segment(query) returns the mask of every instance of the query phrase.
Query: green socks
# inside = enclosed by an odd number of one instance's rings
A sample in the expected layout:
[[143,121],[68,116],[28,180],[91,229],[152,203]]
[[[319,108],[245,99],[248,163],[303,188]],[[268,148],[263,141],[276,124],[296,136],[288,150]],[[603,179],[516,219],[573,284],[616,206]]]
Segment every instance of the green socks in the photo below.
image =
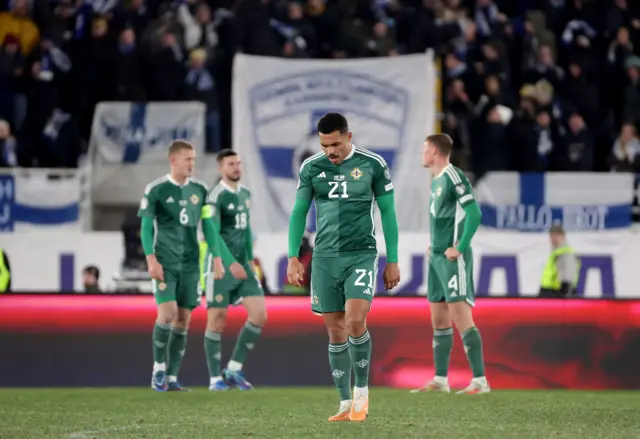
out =
[[355,386],[360,388],[368,386],[369,371],[372,346],[371,338],[369,332],[365,330],[365,333],[359,337],[356,338],[349,336],[349,350],[353,366],[355,378]]
[[205,333],[204,344],[205,354],[210,378],[211,377],[217,377],[221,376],[221,333],[207,330]]
[[448,377],[448,369],[450,361],[450,356],[453,345],[453,328],[447,328],[445,329],[434,329],[433,342],[432,344],[433,348],[435,372],[435,376],[440,377]]
[[341,401],[351,400],[351,371],[352,361],[349,348],[349,343],[345,342],[341,344],[329,344],[329,362],[335,385],[339,393]]
[[474,378],[483,377],[485,376],[482,346],[482,340],[479,331],[475,326],[462,333],[462,340],[464,345],[464,349],[468,359]]
[[167,355],[167,345],[169,340],[170,334],[170,330],[171,326],[168,324],[161,324],[157,323],[154,325],[152,338],[153,344],[153,357],[155,365],[165,364]]
[[234,370],[239,370],[236,365],[243,365],[248,354],[254,347],[261,335],[261,327],[255,325],[247,321],[240,333],[229,363],[229,369]]
[[167,378],[170,382],[176,380],[183,358],[186,349],[187,339],[187,330],[183,328],[178,328],[172,327],[168,345],[168,353]]

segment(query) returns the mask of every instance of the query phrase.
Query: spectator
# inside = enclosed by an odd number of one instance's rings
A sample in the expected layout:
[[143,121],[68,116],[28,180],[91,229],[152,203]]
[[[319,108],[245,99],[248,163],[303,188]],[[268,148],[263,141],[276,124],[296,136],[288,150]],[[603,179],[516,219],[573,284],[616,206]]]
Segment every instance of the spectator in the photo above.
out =
[[454,145],[458,148],[469,150],[470,144],[469,124],[473,114],[474,106],[465,90],[465,83],[459,79],[455,79],[447,89],[445,101],[446,110],[444,128],[446,133],[450,135],[454,141]]
[[268,0],[239,0],[236,4],[234,27],[235,33],[235,39],[238,51],[249,54],[268,56],[276,56],[281,55],[282,49],[277,43],[275,31],[273,29],[270,22],[271,19],[268,7]]
[[556,89],[562,89],[564,74],[563,70],[555,64],[554,58],[551,46],[547,44],[543,44],[538,48],[537,61],[534,66],[533,66],[526,71],[524,79],[525,83],[533,84],[541,80],[546,80]]
[[635,123],[640,120],[640,57],[632,56],[627,59],[625,64],[627,71],[629,82],[624,94],[624,110],[623,115],[624,119]]
[[83,281],[84,293],[94,294],[102,292],[99,285],[100,270],[96,266],[90,265],[83,268]]
[[143,65],[142,58],[137,46],[136,35],[132,28],[125,28],[120,34],[113,68],[112,91],[111,97],[117,101],[144,101],[146,96],[146,90],[143,81]]
[[637,136],[637,131],[635,126],[631,123],[623,124],[620,135],[614,144],[612,154],[609,160],[612,171],[621,172],[640,172],[640,141]]
[[585,172],[591,171],[593,167],[593,156],[594,152],[593,139],[588,129],[584,119],[577,113],[573,113],[569,118],[569,127],[566,138],[556,151],[555,161],[552,165],[552,170],[582,171]]
[[175,34],[166,29],[162,36],[160,49],[152,55],[151,62],[151,68],[153,71],[148,91],[150,100],[157,101],[179,101],[182,93],[182,86],[184,79],[184,55]]
[[533,86],[528,86],[521,89],[521,95],[520,104],[508,128],[508,139],[509,149],[508,156],[510,165],[509,168],[519,172],[541,172],[545,167],[538,152],[539,128],[536,121],[537,105],[535,97],[535,90]]
[[187,100],[203,102],[206,106],[206,148],[208,152],[216,152],[221,149],[220,140],[220,127],[218,107],[215,92],[215,82],[213,76],[206,68],[206,53],[204,49],[196,49],[190,54],[189,67],[185,80],[185,99]]
[[16,131],[20,130],[26,116],[26,100],[24,82],[22,78],[24,71],[26,61],[20,50],[19,41],[18,37],[12,34],[7,34],[4,39],[0,48],[0,117],[9,121]]
[[11,135],[10,126],[7,121],[0,119],[0,167],[13,167],[17,165],[16,152],[16,143],[14,137]]
[[29,4],[28,0],[14,0],[11,4],[11,8],[9,12],[0,12],[0,41],[4,41],[6,36],[11,34],[17,36],[23,55],[28,56],[36,45],[39,39],[39,31],[35,24],[29,16],[30,12]]
[[313,28],[316,39],[317,56],[320,58],[328,58],[332,57],[336,43],[338,30],[340,23],[340,17],[336,7],[332,4],[321,0],[307,0],[305,7],[305,13],[310,24]]
[[211,8],[205,3],[196,3],[192,6],[195,8],[195,14],[192,14],[188,5],[183,3],[179,6],[178,13],[178,19],[184,30],[184,46],[187,51],[197,48],[201,48],[207,51],[209,56],[213,55],[213,50],[216,46],[218,42],[218,37],[212,19]]

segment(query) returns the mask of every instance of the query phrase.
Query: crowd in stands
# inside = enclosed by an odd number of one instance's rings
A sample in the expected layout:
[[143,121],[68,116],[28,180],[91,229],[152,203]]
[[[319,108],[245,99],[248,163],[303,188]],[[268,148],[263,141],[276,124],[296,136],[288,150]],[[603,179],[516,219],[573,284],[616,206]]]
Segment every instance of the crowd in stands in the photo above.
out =
[[640,142],[636,134],[640,109],[640,3],[629,0],[309,0],[8,0],[0,17],[0,166],[74,167],[87,146],[95,104],[101,101],[159,101],[198,100],[207,105],[207,149],[211,152],[230,144],[231,68],[235,52],[291,58],[345,58],[394,56],[434,49],[443,62],[443,130],[453,136],[458,147],[454,161],[480,175],[490,170],[542,171],[547,170],[640,171]]

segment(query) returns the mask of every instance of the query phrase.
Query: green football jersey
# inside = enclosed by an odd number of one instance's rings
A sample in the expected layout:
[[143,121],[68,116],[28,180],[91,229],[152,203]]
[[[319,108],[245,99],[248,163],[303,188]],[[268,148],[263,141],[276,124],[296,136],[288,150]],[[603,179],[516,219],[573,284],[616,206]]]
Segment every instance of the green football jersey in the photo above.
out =
[[317,232],[315,240],[314,255],[322,257],[335,256],[352,253],[377,252],[375,233],[374,210],[375,198],[392,193],[394,189],[387,164],[381,156],[365,149],[353,145],[352,151],[343,162],[338,165],[332,163],[322,151],[304,161],[300,169],[297,196],[303,199],[315,201],[316,209]]
[[251,193],[245,188],[239,185],[236,191],[225,183],[221,181],[218,185],[211,190],[207,197],[207,204],[211,206],[212,219],[220,226],[220,235],[224,241],[229,250],[237,261],[242,264],[248,262],[249,256],[248,247],[252,245],[252,240],[250,224],[250,205]]
[[475,202],[470,183],[462,171],[452,165],[448,165],[439,175],[432,177],[430,203],[430,231],[432,252],[444,252],[447,248],[455,246],[463,233],[465,213],[463,208],[469,204]]
[[154,247],[156,258],[161,265],[179,270],[199,270],[199,256],[198,225],[204,213],[208,211],[205,202],[208,189],[204,183],[194,179],[189,179],[184,185],[180,185],[168,175],[154,181],[147,186],[138,211],[138,216],[154,219],[155,226],[154,241]]

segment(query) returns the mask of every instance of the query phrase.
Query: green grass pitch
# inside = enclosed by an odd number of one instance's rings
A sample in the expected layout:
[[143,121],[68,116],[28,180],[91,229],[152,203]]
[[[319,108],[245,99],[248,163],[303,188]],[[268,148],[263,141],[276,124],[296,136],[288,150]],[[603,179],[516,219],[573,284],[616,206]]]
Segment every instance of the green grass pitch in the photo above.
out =
[[410,394],[406,391],[372,387],[369,419],[363,424],[329,424],[326,419],[337,410],[337,396],[332,388],[266,388],[248,392],[209,393],[205,388],[197,388],[189,393],[156,393],[149,389],[131,388],[85,389],[0,389],[0,439],[135,439],[296,438],[352,438],[375,439],[382,438],[495,439],[524,438],[529,439],[640,438],[640,392],[516,391],[496,391],[487,395],[466,396],[434,394]]

